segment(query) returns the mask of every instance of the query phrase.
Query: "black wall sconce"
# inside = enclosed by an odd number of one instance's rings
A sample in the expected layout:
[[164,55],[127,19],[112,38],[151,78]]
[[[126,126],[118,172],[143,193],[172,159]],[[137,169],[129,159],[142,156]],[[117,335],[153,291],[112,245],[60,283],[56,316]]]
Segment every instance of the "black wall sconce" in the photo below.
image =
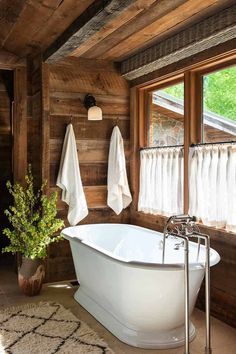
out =
[[94,97],[90,94],[87,94],[84,99],[84,105],[88,111],[88,120],[102,120],[102,112],[101,108],[96,105],[96,101]]

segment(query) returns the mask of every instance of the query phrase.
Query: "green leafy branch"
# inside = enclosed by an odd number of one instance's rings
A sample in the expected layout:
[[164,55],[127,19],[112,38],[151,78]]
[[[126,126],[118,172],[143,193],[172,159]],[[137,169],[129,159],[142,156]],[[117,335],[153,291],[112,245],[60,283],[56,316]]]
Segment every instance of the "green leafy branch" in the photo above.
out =
[[18,183],[12,184],[8,180],[7,187],[14,200],[14,205],[5,210],[5,214],[8,218],[13,228],[5,228],[2,233],[10,239],[10,244],[1,251],[14,253],[18,252],[22,253],[24,256],[32,259],[37,258],[45,258],[47,254],[47,248],[49,244],[60,240],[61,236],[55,234],[64,224],[63,220],[57,218],[57,210],[56,206],[57,202],[57,193],[53,192],[49,197],[43,192],[47,182],[43,183],[40,189],[34,191],[32,170],[29,164],[27,174],[25,177],[26,184],[24,187]]

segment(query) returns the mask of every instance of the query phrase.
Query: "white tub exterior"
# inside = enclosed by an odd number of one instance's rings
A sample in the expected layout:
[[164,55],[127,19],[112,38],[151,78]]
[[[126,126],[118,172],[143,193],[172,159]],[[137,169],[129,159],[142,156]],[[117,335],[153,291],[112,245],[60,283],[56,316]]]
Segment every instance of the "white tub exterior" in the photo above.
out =
[[[165,264],[161,264],[162,247],[161,246],[162,234],[151,230],[132,225],[120,224],[93,224],[66,228],[61,233],[70,242],[76,273],[80,286],[74,296],[77,301],[113,334],[122,341],[133,346],[144,348],[154,348],[159,349],[177,347],[184,344],[184,286],[183,269],[184,251],[182,247],[178,250],[174,250],[174,245],[182,240],[169,237],[166,243],[166,256]],[[190,314],[193,310],[204,274],[205,248],[201,246],[200,256],[197,262],[197,245],[191,242],[189,255],[190,261]],[[219,262],[220,258],[217,252],[211,249],[211,266]],[[190,333],[192,340],[195,334],[195,328],[191,322]]]

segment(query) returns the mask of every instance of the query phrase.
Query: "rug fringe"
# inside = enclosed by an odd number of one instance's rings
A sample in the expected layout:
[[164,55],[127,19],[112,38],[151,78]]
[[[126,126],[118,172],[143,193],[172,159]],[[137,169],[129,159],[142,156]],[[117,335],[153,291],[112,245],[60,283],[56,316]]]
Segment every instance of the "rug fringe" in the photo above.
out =
[[29,309],[39,306],[44,305],[59,305],[69,311],[71,310],[67,309],[62,305],[58,303],[56,303],[52,301],[37,301],[39,302],[35,302],[19,305],[10,305],[6,307],[2,308],[0,308],[0,312],[2,313],[6,312],[6,313],[10,311],[17,311]]

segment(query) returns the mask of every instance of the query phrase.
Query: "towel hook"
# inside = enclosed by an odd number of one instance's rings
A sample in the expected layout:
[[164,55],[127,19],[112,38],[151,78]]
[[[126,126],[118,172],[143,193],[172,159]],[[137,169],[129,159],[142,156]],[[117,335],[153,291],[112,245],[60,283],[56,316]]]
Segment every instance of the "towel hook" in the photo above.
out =
[[118,126],[119,120],[119,118],[117,116],[115,120],[114,126]]

